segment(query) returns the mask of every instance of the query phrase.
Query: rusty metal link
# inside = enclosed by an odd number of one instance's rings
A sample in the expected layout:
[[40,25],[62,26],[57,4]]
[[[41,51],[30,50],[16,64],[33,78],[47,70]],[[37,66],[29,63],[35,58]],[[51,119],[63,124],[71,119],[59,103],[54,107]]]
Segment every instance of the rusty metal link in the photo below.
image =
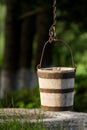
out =
[[56,28],[55,30],[56,22],[56,0],[53,0],[53,23],[50,28],[49,31],[49,42],[52,43],[56,36],[56,30],[55,32]]
[[53,24],[56,25],[56,0],[53,0]]
[[53,42],[53,41],[55,37],[55,27],[56,26],[52,25],[49,30],[49,41],[50,43]]

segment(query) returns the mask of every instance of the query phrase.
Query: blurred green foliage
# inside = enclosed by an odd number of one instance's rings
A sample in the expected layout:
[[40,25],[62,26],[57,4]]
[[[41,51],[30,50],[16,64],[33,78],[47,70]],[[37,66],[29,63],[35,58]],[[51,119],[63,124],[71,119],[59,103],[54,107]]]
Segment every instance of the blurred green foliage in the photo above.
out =
[[[87,9],[86,7],[85,9],[86,3],[85,5],[85,0],[83,2],[82,0],[78,1],[73,1],[72,6],[70,1],[63,1],[63,0],[60,2],[59,0],[58,7],[57,5],[58,9],[57,16],[59,17],[57,23],[56,27],[57,37],[64,40],[65,41],[71,46],[73,53],[74,58],[77,68],[76,73],[75,92],[74,107],[74,111],[80,111],[87,112],[87,27],[87,17],[85,17],[85,13]],[[4,98],[5,99],[0,100],[0,107],[18,107],[33,108],[40,107],[40,103],[39,90],[37,86],[36,89],[32,90],[22,90],[18,92],[12,93]],[[68,49],[63,44],[53,45],[53,64],[57,66],[72,66],[71,61],[70,53]],[[4,26],[5,10],[5,6],[0,4],[0,12],[1,10],[0,17],[0,68],[1,70],[3,59],[4,41],[4,32],[3,34]],[[41,5],[42,5],[42,1],[41,4],[38,0],[39,3],[36,4]],[[35,8],[35,6],[32,7]]]
[[4,44],[4,26],[5,12],[5,6],[1,4],[0,5],[0,70],[1,70],[3,62],[3,58]]
[[5,96],[3,100],[2,98],[0,101],[0,107],[12,108],[16,107],[14,108],[39,108],[40,106],[40,99],[38,85],[35,89],[31,90],[22,90],[15,92],[13,92]]
[[87,112],[87,77],[83,75],[84,76],[81,75],[76,77],[75,90],[74,103],[74,110],[80,112]]

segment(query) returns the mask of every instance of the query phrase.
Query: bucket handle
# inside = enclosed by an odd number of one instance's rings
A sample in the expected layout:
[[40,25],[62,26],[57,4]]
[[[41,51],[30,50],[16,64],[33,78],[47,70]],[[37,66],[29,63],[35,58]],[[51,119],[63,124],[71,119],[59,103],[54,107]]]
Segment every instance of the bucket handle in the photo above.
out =
[[42,52],[40,60],[40,62],[37,66],[37,68],[41,68],[42,64],[43,57],[46,45],[49,43],[60,42],[64,43],[66,45],[70,52],[71,56],[72,63],[73,69],[74,67],[76,71],[76,66],[74,62],[73,53],[72,55],[72,50],[68,43],[61,39],[57,39],[55,38],[54,37],[53,42],[50,42],[49,40],[45,42]]

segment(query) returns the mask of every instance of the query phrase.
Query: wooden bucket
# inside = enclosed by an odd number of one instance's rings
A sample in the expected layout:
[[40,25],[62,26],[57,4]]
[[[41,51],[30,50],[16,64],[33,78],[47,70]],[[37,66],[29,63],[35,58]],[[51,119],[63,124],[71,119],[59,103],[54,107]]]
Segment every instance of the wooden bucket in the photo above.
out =
[[[64,111],[71,110],[73,108],[74,94],[74,88],[75,72],[76,70],[75,65],[73,61],[73,56],[72,59],[73,67],[55,67],[41,68],[41,64],[45,47],[44,48],[44,49],[43,49],[40,63],[37,69],[38,78],[39,84],[40,93],[41,105],[41,109],[51,111]],[[71,54],[72,57],[72,52],[69,46],[67,45],[69,47]],[[44,45],[47,46],[45,45],[49,42],[47,41],[48,42]]]

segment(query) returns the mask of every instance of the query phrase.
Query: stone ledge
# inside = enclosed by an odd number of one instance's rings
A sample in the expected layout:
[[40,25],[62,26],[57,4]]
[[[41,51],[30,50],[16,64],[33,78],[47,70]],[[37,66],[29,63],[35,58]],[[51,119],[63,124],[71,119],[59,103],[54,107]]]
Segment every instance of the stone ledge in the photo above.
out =
[[12,109],[8,108],[6,109],[0,109],[0,123],[4,122],[5,120],[4,116],[5,118],[6,116],[6,120],[10,120],[14,119],[14,117],[20,121],[23,122],[33,122],[33,123],[37,122],[37,117],[40,118],[39,121],[40,123],[43,119],[43,121],[47,129],[48,130],[48,129],[53,130],[58,130],[59,127],[62,130],[87,130],[87,113],[80,113],[67,111],[57,112],[48,111],[44,111],[40,109],[18,109],[14,108]]

